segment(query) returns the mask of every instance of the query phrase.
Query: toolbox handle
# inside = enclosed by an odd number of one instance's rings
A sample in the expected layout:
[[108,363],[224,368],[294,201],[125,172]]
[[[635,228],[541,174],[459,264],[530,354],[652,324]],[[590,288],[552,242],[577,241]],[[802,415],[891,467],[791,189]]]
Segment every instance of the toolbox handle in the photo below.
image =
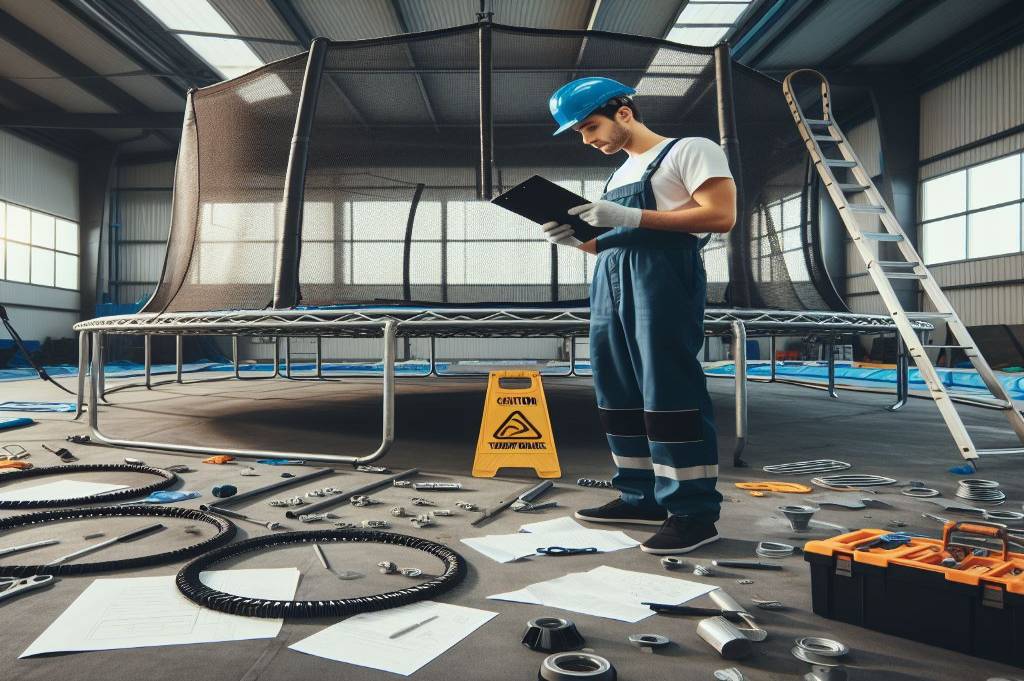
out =
[[1002,540],[1002,560],[1007,561],[1009,557],[1009,547],[1007,526],[1001,524],[981,521],[962,522],[958,521],[949,521],[943,527],[943,550],[947,552],[953,532],[958,532],[966,534],[975,534]]

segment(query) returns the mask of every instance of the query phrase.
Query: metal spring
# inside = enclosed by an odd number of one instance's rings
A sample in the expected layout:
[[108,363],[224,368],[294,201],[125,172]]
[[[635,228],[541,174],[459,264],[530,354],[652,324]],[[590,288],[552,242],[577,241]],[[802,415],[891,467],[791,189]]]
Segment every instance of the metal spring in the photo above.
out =
[[331,513],[326,512],[324,513],[315,513],[299,515],[298,518],[299,522],[307,523],[336,518],[337,516]]
[[956,494],[957,497],[974,501],[994,503],[1005,501],[1006,495],[999,488],[999,484],[997,481],[970,478],[959,481],[958,488]]
[[715,572],[710,568],[703,565],[696,565],[693,570],[693,574],[699,576],[712,576]]
[[271,500],[267,503],[273,507],[292,507],[302,505],[306,502],[300,497],[297,496],[289,498]]
[[613,486],[611,480],[597,479],[581,478],[576,481],[577,485],[582,487],[597,488],[612,488]]
[[845,655],[850,651],[847,645],[835,640],[817,637],[803,637],[796,639],[795,643],[798,647],[806,652],[825,657],[841,657]]
[[763,470],[772,474],[795,475],[818,473],[823,473],[831,471],[845,470],[852,467],[850,463],[829,459],[819,460],[803,461],[774,465],[763,466]]
[[414,497],[410,499],[411,503],[416,506],[435,506],[436,504],[430,500],[425,498],[418,497]]

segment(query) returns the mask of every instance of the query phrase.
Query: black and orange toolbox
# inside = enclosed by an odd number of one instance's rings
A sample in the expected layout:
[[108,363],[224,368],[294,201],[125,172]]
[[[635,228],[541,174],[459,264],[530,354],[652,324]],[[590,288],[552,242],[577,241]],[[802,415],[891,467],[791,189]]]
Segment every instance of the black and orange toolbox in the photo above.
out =
[[950,522],[944,526],[942,540],[904,536],[893,542],[891,530],[862,529],[825,540],[807,542],[804,548],[804,559],[810,564],[813,611],[818,615],[972,655],[1024,667],[1024,553],[1010,553],[1007,527],[990,522]]

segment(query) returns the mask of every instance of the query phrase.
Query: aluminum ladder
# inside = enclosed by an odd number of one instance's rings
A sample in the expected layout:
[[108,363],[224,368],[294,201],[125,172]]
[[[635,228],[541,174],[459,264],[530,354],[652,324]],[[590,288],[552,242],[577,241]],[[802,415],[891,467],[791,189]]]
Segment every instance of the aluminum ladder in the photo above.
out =
[[[1024,444],[1024,418],[1014,406],[1008,394],[977,347],[969,332],[899,224],[832,115],[830,101],[830,86],[823,74],[808,68],[790,72],[784,79],[783,90],[789,108],[810,156],[901,337],[962,456],[975,468],[979,455],[1024,453],[1024,448],[977,449],[926,351],[930,348],[962,349],[991,393],[991,398],[970,396],[969,402],[1003,410],[1020,441]],[[793,86],[794,77],[805,73],[820,80],[822,119],[807,118],[796,96]],[[935,308],[935,312],[908,312],[903,309],[890,282],[895,279],[910,279],[919,281],[925,297]],[[952,345],[924,345],[911,323],[915,320],[943,320],[956,342]],[[902,259],[882,260],[878,252],[882,243],[895,244]],[[859,220],[866,215],[878,218],[878,231],[869,231]],[[833,155],[828,157],[821,148],[827,145]]]

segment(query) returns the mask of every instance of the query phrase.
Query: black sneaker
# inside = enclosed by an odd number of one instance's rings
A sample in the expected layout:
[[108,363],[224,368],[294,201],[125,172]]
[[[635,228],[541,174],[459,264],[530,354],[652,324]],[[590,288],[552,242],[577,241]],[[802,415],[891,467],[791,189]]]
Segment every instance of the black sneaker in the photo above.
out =
[[658,532],[641,544],[641,550],[648,553],[662,555],[687,553],[707,544],[716,541],[719,537],[714,523],[691,520],[683,516],[670,515],[664,522]]
[[655,512],[646,511],[625,502],[620,499],[616,499],[600,507],[579,510],[574,514],[577,519],[599,523],[627,523],[653,525],[659,525],[666,522],[666,512],[660,509]]

